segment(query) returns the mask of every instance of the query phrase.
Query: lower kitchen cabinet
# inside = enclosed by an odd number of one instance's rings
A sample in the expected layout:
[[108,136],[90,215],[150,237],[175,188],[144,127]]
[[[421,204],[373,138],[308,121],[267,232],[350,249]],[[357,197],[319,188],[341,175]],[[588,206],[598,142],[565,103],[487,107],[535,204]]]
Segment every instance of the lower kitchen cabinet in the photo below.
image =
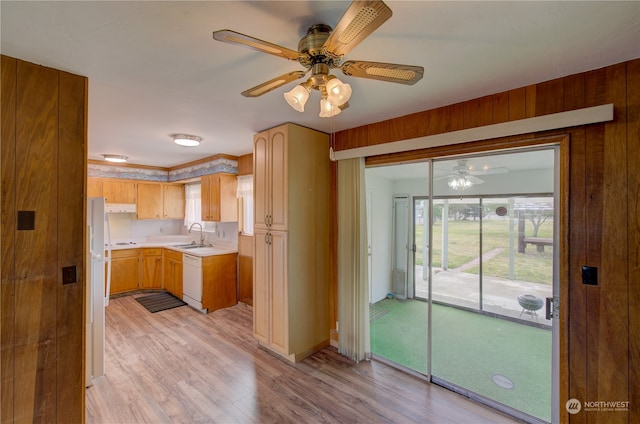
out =
[[163,286],[168,292],[181,299],[183,295],[183,271],[182,254],[183,253],[168,249],[164,249],[163,270]]
[[110,294],[116,294],[139,289],[139,249],[124,249],[122,250],[111,250],[111,285]]
[[141,254],[141,272],[140,289],[162,289],[162,248],[143,248]]
[[237,303],[237,253],[209,256],[202,258],[202,277],[203,281],[202,302],[202,307],[210,312],[223,308],[232,306]]

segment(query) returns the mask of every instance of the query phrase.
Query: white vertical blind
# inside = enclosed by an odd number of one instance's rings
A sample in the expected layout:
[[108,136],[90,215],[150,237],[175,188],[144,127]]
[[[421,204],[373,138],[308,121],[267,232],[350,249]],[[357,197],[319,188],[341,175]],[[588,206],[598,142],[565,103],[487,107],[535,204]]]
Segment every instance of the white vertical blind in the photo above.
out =
[[364,158],[342,160],[338,162],[338,305],[339,339],[338,345],[340,353],[354,360],[359,361],[370,358],[370,344],[368,278],[366,195],[365,191]]

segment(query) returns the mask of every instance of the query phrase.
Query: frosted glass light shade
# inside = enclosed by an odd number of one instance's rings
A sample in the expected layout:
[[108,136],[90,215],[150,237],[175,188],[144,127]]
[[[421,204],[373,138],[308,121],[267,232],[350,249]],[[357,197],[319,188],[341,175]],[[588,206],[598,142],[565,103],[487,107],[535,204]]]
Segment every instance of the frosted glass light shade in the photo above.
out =
[[284,98],[291,107],[300,112],[304,112],[304,107],[309,97],[309,91],[300,84],[290,91],[284,94]]
[[460,177],[455,177],[451,178],[448,182],[448,186],[453,189],[456,190],[464,190],[471,187],[474,183],[464,176],[458,176]]
[[320,112],[319,116],[322,117],[331,117],[340,114],[342,110],[338,107],[331,104],[328,100],[323,98],[320,102]]
[[327,99],[332,105],[336,106],[340,106],[346,103],[350,99],[352,92],[351,88],[349,84],[343,83],[337,78],[332,78],[326,83]]

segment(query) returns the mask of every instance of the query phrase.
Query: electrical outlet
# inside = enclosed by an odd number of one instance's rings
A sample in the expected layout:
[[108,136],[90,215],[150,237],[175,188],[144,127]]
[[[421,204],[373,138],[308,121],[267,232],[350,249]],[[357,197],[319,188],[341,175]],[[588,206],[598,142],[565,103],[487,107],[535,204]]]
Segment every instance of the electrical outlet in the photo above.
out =
[[77,270],[76,266],[71,266],[67,267],[63,267],[62,270],[62,281],[63,285],[66,284],[70,284],[77,283]]

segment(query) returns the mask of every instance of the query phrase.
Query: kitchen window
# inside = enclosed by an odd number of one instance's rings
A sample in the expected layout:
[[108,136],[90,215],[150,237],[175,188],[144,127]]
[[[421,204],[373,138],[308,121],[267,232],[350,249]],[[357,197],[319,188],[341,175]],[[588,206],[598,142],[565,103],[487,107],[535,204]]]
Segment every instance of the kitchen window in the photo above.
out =
[[239,200],[239,229],[242,234],[253,235],[253,175],[243,175],[237,177],[237,196]]

